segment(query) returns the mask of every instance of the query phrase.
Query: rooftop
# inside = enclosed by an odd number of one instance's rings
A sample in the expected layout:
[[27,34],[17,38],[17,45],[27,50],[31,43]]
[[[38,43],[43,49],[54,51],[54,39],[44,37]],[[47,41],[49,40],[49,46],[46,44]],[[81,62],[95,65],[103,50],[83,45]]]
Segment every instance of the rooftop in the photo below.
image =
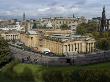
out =
[[26,33],[32,35],[37,35],[37,32],[32,30],[31,30]]
[[62,42],[69,41],[83,41],[94,40],[96,39],[92,39],[94,38],[88,36],[74,35],[65,35],[59,34],[55,34],[53,35],[48,37],[45,39],[50,39],[50,40]]

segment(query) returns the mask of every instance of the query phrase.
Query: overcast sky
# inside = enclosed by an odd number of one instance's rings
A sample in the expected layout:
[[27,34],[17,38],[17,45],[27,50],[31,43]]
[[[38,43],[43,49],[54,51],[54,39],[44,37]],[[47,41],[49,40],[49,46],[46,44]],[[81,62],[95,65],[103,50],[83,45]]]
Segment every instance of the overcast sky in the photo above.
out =
[[73,12],[76,16],[84,16],[88,18],[94,17],[101,16],[102,8],[104,4],[106,7],[106,13],[109,18],[110,16],[110,0],[0,0],[0,16],[21,16],[23,13],[24,11],[26,14],[26,16],[31,16],[42,17],[61,16],[72,16]]

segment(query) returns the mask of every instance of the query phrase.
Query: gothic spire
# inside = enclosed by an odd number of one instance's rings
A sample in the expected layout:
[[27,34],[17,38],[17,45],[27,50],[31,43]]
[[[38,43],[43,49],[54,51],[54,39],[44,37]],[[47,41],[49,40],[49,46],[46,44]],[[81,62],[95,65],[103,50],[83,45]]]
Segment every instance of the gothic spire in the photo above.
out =
[[23,21],[25,21],[26,17],[25,18],[25,13],[23,13]]
[[75,18],[75,15],[73,13],[73,18]]
[[105,31],[106,25],[106,18],[105,9],[105,5],[103,8],[101,21],[101,26],[100,30],[101,32]]

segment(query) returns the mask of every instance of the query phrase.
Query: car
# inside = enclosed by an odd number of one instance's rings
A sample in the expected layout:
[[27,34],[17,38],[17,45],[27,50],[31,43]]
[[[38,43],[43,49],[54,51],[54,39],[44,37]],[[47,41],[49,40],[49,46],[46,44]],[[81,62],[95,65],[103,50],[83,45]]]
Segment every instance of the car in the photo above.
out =
[[48,56],[55,56],[55,53],[51,52],[47,53]]

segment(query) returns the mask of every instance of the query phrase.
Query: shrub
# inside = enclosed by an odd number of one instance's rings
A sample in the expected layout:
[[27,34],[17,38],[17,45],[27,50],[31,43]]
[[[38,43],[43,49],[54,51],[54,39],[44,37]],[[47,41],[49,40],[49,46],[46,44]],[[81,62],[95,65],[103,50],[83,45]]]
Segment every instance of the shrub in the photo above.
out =
[[31,69],[27,67],[25,67],[22,73],[19,74],[18,77],[19,80],[30,81],[34,81],[34,76]]
[[49,71],[46,71],[44,72],[42,77],[43,77],[44,82],[63,82],[63,76],[61,71],[58,71],[53,70]]

